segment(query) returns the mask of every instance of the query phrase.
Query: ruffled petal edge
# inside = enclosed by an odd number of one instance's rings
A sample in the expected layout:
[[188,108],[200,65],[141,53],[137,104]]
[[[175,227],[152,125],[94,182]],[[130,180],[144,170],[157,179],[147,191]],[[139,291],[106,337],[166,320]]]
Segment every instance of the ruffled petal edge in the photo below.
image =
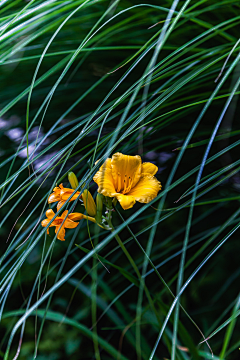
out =
[[142,176],[145,175],[149,175],[153,176],[157,173],[158,169],[158,167],[152,163],[148,162],[146,162],[142,164]]
[[162,187],[161,183],[158,181],[156,177],[149,175],[143,175],[139,181],[136,185],[128,194],[129,195],[133,196],[136,201],[143,203],[148,203],[153,200],[161,189]]

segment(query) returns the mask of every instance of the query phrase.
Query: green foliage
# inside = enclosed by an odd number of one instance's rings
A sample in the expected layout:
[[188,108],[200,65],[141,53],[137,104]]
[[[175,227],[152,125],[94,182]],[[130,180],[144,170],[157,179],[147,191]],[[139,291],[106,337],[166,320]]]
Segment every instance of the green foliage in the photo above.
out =
[[[237,121],[239,110],[240,43],[239,38],[240,6],[237,0],[198,0],[153,1],[142,4],[131,1],[53,0],[10,1],[2,0],[0,4],[0,89],[0,175],[1,213],[0,308],[0,358],[11,359],[94,359],[180,360],[191,359],[239,359],[239,326],[240,304],[238,280],[240,274],[239,259],[240,194],[239,125]],[[68,229],[65,242],[60,242],[51,227],[49,236],[41,225],[48,207],[47,199],[56,185],[62,183],[69,188],[68,173],[74,171],[79,181],[75,192],[88,188],[96,198],[97,185],[91,180],[101,164],[116,152],[141,156],[143,160],[155,163],[160,168],[156,176],[162,184],[162,190],[150,204],[135,204],[133,208],[125,211],[117,203],[112,215],[113,230],[109,231],[85,220],[81,221],[76,229]],[[79,201],[65,202],[64,210],[84,212],[84,208]],[[98,208],[101,219],[104,213]]]

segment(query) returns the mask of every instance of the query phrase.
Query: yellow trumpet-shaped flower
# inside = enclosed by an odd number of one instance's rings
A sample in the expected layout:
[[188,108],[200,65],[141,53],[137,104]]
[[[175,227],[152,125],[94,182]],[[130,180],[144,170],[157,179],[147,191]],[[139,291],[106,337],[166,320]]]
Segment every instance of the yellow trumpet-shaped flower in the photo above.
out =
[[93,179],[98,185],[98,192],[106,196],[116,198],[120,203],[123,209],[126,210],[132,207],[136,201],[143,203],[148,203],[156,197],[161,188],[161,184],[154,175],[156,174],[158,167],[151,163],[142,163],[141,157],[137,155],[135,156],[124,155],[120,153],[115,153],[112,157],[107,159],[96,174]]
[[[76,222],[76,220],[81,220],[84,216],[83,214],[79,213],[72,213],[68,214],[68,211],[64,211],[61,216],[56,217],[50,225],[50,227],[55,227],[55,233],[57,234],[57,238],[62,241],[65,241],[65,228],[76,228],[79,223],[80,222]],[[44,219],[40,224],[44,227],[48,226],[48,225],[51,220],[55,215],[55,214],[52,209],[50,209],[46,211],[46,215],[47,219]],[[48,227],[47,232],[49,235],[49,229]]]
[[[75,190],[68,188],[64,188],[62,184],[60,184],[59,187],[55,187],[53,190],[53,193],[49,196],[48,201],[48,203],[58,202],[57,206],[57,210],[59,210],[69,198]],[[69,201],[73,201],[77,199],[80,193],[81,192],[76,192]],[[82,197],[81,195],[80,199]]]

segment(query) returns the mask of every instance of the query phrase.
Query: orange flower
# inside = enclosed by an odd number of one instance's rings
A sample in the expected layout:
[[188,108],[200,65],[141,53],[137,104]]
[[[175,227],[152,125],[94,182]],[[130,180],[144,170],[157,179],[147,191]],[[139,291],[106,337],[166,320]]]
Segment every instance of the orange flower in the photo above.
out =
[[[49,196],[48,201],[48,203],[58,202],[57,206],[57,210],[59,210],[69,198],[75,190],[68,188],[64,188],[62,184],[60,184],[59,187],[55,187],[53,190],[53,193]],[[69,201],[73,201],[77,199],[80,193],[81,192],[76,192]],[[82,198],[82,195],[79,197]]]
[[[65,228],[76,228],[79,223],[75,221],[79,221],[82,219],[87,219],[91,221],[96,223],[96,220],[92,217],[90,217],[80,213],[70,213],[69,215],[67,210],[63,212],[61,216],[57,216],[49,226],[50,227],[54,227],[55,225],[55,233],[57,234],[57,238],[62,241],[65,241]],[[52,209],[50,209],[46,211],[46,215],[47,219],[44,219],[41,223],[42,227],[47,227],[49,223],[53,218],[55,214]],[[47,230],[47,234],[49,234],[49,227]]]
[[[55,233],[57,234],[57,238],[62,241],[65,241],[65,228],[76,228],[79,223],[80,222],[74,222],[77,220],[81,220],[84,216],[83,214],[79,213],[70,213],[67,217],[68,211],[64,211],[61,216],[56,217],[50,225],[50,227],[54,227],[55,225]],[[55,214],[52,209],[50,209],[46,211],[46,215],[47,219],[44,219],[41,223],[42,227],[47,227],[52,218],[56,215]],[[47,232],[49,235],[49,229],[48,227]]]
[[124,210],[132,208],[136,201],[143,203],[148,203],[156,197],[161,188],[161,184],[154,175],[155,175],[158,169],[153,163],[142,163],[141,157],[137,155],[135,156],[124,155],[120,153],[115,153],[112,157],[107,159],[96,174],[93,179],[98,185],[98,192],[108,197],[113,197],[117,199]]

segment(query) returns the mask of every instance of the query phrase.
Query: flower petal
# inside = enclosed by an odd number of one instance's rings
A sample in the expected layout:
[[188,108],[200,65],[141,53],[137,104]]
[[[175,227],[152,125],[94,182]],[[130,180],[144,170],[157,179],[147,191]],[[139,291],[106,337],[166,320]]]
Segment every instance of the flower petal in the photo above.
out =
[[155,165],[149,162],[147,162],[142,164],[142,175],[145,174],[151,175],[154,176],[158,170],[158,167]]
[[[63,188],[65,189],[61,190],[60,195],[61,195],[61,199],[66,201],[66,200],[70,199],[69,198],[75,190],[71,189]],[[71,198],[69,201],[73,201],[77,199],[79,197],[80,193],[81,192],[76,192]]]
[[134,197],[132,196],[125,195],[121,194],[117,194],[116,197],[123,209],[126,210],[130,208],[132,208],[136,201]]
[[55,193],[55,192],[51,194],[48,198],[48,203],[52,203],[60,200],[61,198],[60,193]]
[[[101,172],[106,169],[110,169],[110,171],[112,167],[111,166],[111,158],[107,158],[100,168],[99,167],[99,172]],[[95,163],[95,166],[99,161],[98,159]],[[96,172],[95,177],[97,174]]]
[[55,231],[55,232],[57,235],[57,239],[62,240],[60,241],[65,241],[65,230],[64,226],[56,226]]
[[100,168],[100,170],[104,170],[102,169],[107,168],[111,169],[112,168],[111,163],[112,158],[111,160],[111,158],[107,158],[103,164]]
[[112,173],[112,169],[103,165],[93,178],[93,179],[98,185],[98,192],[103,194],[105,196],[113,197],[116,193],[113,180]]
[[127,194],[133,196],[136,200],[142,203],[147,203],[154,199],[157,195],[158,193],[161,189],[161,184],[156,178],[156,177],[149,175],[143,175],[139,181],[136,185],[136,186]]
[[134,156],[124,155],[120,153],[115,153],[112,157],[112,162],[111,160],[112,168],[112,175],[114,180],[115,188],[118,192],[122,191],[127,192],[133,187],[134,187],[139,180],[141,176],[141,167],[142,163],[141,158],[139,155]]
[[66,219],[64,218],[67,217],[68,213],[68,210],[66,210],[62,213],[61,218],[62,220]]
[[76,228],[78,226],[79,222],[75,222],[71,220],[68,218],[65,222],[64,224],[65,228]]
[[[42,226],[44,227],[48,226],[48,225],[51,220],[49,219],[44,219],[41,223]],[[51,223],[50,227],[52,225],[53,226]]]
[[58,212],[60,208],[64,205],[66,201],[64,200],[62,200],[58,202],[57,206],[57,210]]
[[52,219],[55,215],[54,211],[52,209],[48,209],[46,212],[46,215],[48,219]]
[[82,219],[83,219],[84,215],[80,213],[76,212],[75,213],[71,213],[68,215],[68,219],[72,220],[73,221],[78,221]]

